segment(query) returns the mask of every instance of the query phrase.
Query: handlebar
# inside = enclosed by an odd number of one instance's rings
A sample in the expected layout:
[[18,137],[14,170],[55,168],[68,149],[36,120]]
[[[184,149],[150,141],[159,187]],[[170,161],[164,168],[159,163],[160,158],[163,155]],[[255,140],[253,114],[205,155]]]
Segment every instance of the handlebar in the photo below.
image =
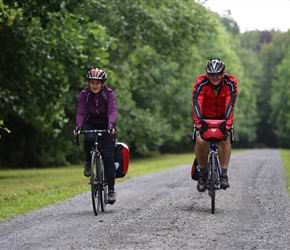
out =
[[[219,124],[223,124],[224,122],[225,135],[226,136],[225,138],[227,138],[229,132],[230,136],[230,143],[232,144],[234,141],[234,127],[233,123],[229,129],[226,129],[225,121],[223,120],[217,120],[205,119],[201,122],[204,122],[206,126],[205,125],[206,129],[208,125],[207,124],[209,123],[214,124],[216,123],[220,129],[222,129]],[[194,123],[192,135],[192,139],[195,144],[196,141],[196,132],[199,131],[203,131],[195,124]],[[223,139],[225,140],[227,139]]]
[[92,133],[108,133],[108,131],[106,130],[100,130],[95,129],[91,130],[81,130],[80,134],[81,132],[81,134]]
[[[82,130],[81,129],[80,134],[93,133],[97,133],[95,134],[99,133],[103,134],[104,133],[108,133],[108,131],[106,130],[102,130],[95,129],[91,130]],[[79,134],[76,134],[75,137],[74,141],[78,146],[80,145],[79,140]]]

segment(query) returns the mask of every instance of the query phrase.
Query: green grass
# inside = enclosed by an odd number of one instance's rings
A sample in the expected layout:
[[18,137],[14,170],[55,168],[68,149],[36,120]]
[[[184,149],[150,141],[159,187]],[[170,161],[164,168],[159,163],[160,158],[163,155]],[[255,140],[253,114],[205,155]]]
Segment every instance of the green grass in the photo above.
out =
[[[57,168],[43,169],[15,170],[0,170],[0,222],[19,214],[41,208],[51,204],[56,203],[85,192],[90,191],[90,187],[88,184],[88,178],[83,177],[83,170],[82,165]],[[125,178],[117,179],[117,183],[133,177],[155,172],[174,167],[192,163],[195,155],[189,152],[188,154],[173,154],[157,155],[153,157],[144,159],[135,159],[130,162],[129,170]],[[290,150],[281,150],[281,155],[283,159],[286,173],[288,177],[288,191],[290,180]],[[233,153],[238,152],[238,150],[233,150]],[[190,168],[187,173],[190,175]]]
[[50,169],[41,169],[19,170],[10,170],[0,171],[0,221],[28,211],[43,207],[48,205],[65,199],[88,190],[88,182],[85,178],[81,178],[81,167],[74,166],[69,167]]
[[150,158],[134,160],[130,162],[129,170],[127,176],[126,174],[126,178],[129,177],[144,175],[145,174],[155,172],[174,167],[192,163],[194,159],[194,154],[190,153],[192,154],[171,154],[157,155],[153,157]]
[[282,149],[281,148],[280,153],[283,161],[284,167],[284,171],[287,179],[286,186],[288,193],[290,193],[290,150]]

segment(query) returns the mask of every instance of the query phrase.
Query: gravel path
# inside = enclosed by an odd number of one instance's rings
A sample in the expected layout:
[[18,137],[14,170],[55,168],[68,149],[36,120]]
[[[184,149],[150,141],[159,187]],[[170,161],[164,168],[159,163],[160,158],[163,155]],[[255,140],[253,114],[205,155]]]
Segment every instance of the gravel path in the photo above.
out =
[[290,198],[286,191],[282,163],[278,150],[273,149],[256,149],[232,155],[229,173],[230,188],[226,191],[222,190],[217,191],[216,198],[216,213],[211,215],[210,204],[210,198],[207,193],[199,193],[196,189],[196,181],[191,180],[190,175],[191,165],[182,166],[172,169],[126,180],[116,186],[117,201],[113,206],[107,205],[107,213],[102,213],[97,216],[93,215],[90,192],[75,197],[58,204],[13,218],[0,224],[0,249],[6,250],[45,249],[171,249],[284,249],[290,249]]

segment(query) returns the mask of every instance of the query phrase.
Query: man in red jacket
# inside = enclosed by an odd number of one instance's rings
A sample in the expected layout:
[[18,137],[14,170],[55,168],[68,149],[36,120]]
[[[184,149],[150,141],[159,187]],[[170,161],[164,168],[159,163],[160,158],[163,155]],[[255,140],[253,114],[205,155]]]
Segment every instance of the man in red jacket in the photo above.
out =
[[[201,128],[203,119],[225,119],[227,130],[230,130],[233,122],[234,107],[238,93],[238,87],[236,78],[224,72],[225,68],[225,64],[220,58],[212,58],[206,66],[206,73],[198,77],[194,85],[192,94],[193,104],[193,117],[195,126]],[[204,141],[200,136],[196,136],[195,153],[200,171],[199,174],[197,188],[199,192],[204,192],[206,188],[205,181],[205,177],[208,158],[208,142]],[[225,189],[229,188],[227,171],[231,153],[231,143],[228,136],[225,141],[221,141],[218,146],[218,153],[220,164],[222,170],[221,177],[221,188]]]

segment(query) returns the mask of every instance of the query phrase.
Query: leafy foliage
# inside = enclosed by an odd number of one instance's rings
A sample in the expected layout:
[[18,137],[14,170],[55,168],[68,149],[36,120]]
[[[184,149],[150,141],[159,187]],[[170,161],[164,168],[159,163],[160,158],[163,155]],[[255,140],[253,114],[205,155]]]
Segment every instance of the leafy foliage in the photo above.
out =
[[[210,57],[221,57],[226,63],[226,71],[238,78],[239,90],[235,114],[235,122],[236,146],[277,145],[289,146],[283,132],[289,130],[287,105],[281,109],[282,102],[287,86],[287,72],[290,37],[288,33],[269,31],[256,31],[240,34],[238,24],[229,15],[221,17],[193,1],[101,0],[83,0],[49,1],[31,0],[19,2],[12,0],[0,1],[0,37],[1,41],[0,58],[0,136],[0,150],[5,153],[0,156],[0,166],[11,166],[16,167],[60,165],[83,160],[82,151],[73,144],[72,128],[74,128],[77,96],[80,90],[86,86],[84,75],[89,68],[102,67],[108,74],[107,84],[115,90],[118,107],[118,140],[126,142],[130,147],[132,156],[142,155],[147,156],[154,152],[178,152],[193,151],[193,146],[190,138],[192,125],[191,94],[196,77],[204,72],[204,66]],[[267,131],[271,136],[269,140],[264,135]]]
[[290,81],[289,83],[290,75],[289,69],[290,65],[290,47],[289,45],[287,53],[285,57],[277,68],[277,78],[273,80],[272,85],[272,93],[270,103],[272,109],[270,119],[271,124],[273,124],[274,133],[277,137],[280,147],[290,148],[290,144],[289,140],[290,126],[289,119],[290,121]]

